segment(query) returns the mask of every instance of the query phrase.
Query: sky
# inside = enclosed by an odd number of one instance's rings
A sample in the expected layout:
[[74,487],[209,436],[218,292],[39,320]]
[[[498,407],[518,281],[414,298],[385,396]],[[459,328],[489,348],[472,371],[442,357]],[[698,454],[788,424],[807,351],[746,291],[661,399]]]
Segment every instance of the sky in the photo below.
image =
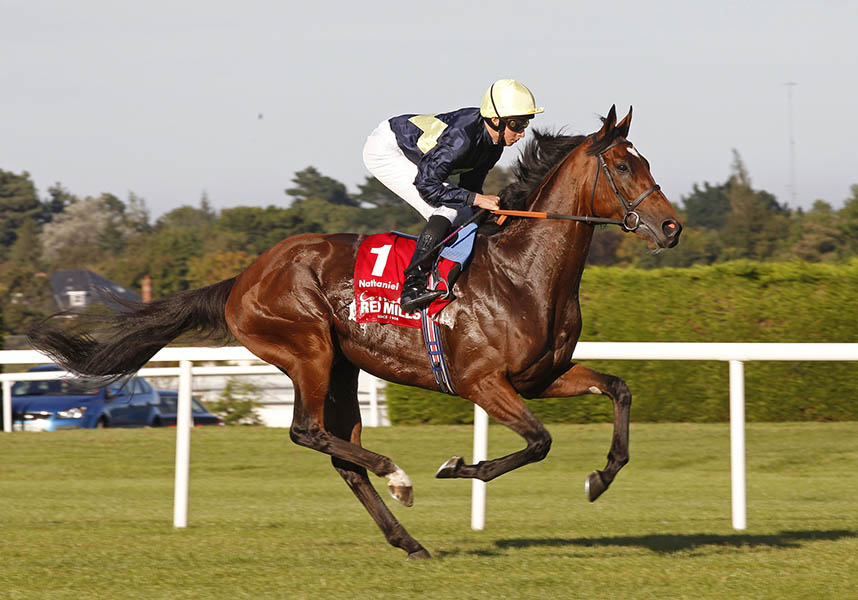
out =
[[[545,111],[533,124],[577,135],[594,132],[613,103],[621,116],[634,106],[630,140],[650,161],[655,179],[677,207],[695,184],[725,182],[737,150],[756,189],[767,190],[788,206],[808,208],[819,198],[839,209],[858,180],[856,103],[858,99],[858,1],[755,0],[614,2],[537,1],[333,2],[180,0],[116,1],[92,0],[0,0],[0,170],[29,173],[43,197],[56,181],[78,197],[109,192],[125,200],[131,192],[145,200],[153,219],[181,205],[198,206],[204,193],[216,210],[237,206],[287,206],[293,174],[311,165],[355,191],[368,174],[360,156],[366,136],[384,119],[402,113],[436,113],[479,104],[486,89],[497,78],[515,78],[527,85]],[[506,149],[500,165],[511,166],[519,151]]]

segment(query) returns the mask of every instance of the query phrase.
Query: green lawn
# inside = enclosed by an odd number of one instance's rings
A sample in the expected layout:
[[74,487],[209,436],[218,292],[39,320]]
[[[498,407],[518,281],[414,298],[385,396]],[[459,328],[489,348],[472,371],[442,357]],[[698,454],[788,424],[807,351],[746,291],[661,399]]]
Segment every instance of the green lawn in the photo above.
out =
[[[488,485],[487,529],[479,533],[470,530],[470,481],[433,479],[435,469],[453,454],[471,455],[472,429],[463,425],[366,429],[366,446],[391,457],[408,472],[415,484],[415,506],[407,509],[388,499],[400,521],[436,558],[414,563],[388,544],[323,455],[292,445],[287,431],[261,428],[212,428],[193,431],[189,528],[172,529],[172,494],[175,430],[118,430],[2,434],[3,461],[0,470],[0,599],[246,598],[814,598],[858,598],[858,423],[751,424],[747,427],[748,529],[738,533],[731,528],[728,425],[646,424],[632,426],[632,460],[605,495],[592,505],[584,498],[583,479],[595,467],[603,468],[612,430],[606,425],[552,425],[554,444],[547,460],[501,477]],[[496,457],[522,446],[514,433],[492,426],[489,454]],[[373,478],[387,499],[383,479]]]

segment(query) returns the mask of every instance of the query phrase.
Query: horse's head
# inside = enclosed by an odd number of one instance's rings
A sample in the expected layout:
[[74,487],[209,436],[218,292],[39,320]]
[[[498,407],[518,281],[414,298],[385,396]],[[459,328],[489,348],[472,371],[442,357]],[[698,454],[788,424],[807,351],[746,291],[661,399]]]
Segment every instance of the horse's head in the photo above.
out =
[[627,139],[632,116],[631,108],[625,118],[617,124],[615,106],[612,106],[599,131],[590,136],[586,153],[595,158],[596,162],[589,207],[591,215],[622,220],[624,230],[634,233],[646,241],[651,248],[670,248],[678,243],[682,227],[672,206],[653,179],[648,162]]

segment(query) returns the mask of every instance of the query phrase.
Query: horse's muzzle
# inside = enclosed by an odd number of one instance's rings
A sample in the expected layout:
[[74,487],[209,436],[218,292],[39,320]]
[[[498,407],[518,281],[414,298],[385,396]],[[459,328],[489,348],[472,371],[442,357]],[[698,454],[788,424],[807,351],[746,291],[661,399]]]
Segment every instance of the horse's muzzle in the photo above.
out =
[[663,222],[661,227],[666,239],[666,248],[672,248],[678,244],[680,235],[682,230],[682,227],[680,223],[673,219],[668,219]]

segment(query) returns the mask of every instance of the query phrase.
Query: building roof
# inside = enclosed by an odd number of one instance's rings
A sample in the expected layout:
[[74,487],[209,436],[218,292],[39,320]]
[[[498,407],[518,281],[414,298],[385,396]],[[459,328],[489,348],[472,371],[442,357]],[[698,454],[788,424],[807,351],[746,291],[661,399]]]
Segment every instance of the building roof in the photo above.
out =
[[119,307],[112,296],[131,301],[141,302],[141,296],[116,283],[88,270],[76,269],[69,270],[58,270],[52,273],[50,277],[53,297],[61,310],[82,310],[95,303],[102,303],[113,308]]

